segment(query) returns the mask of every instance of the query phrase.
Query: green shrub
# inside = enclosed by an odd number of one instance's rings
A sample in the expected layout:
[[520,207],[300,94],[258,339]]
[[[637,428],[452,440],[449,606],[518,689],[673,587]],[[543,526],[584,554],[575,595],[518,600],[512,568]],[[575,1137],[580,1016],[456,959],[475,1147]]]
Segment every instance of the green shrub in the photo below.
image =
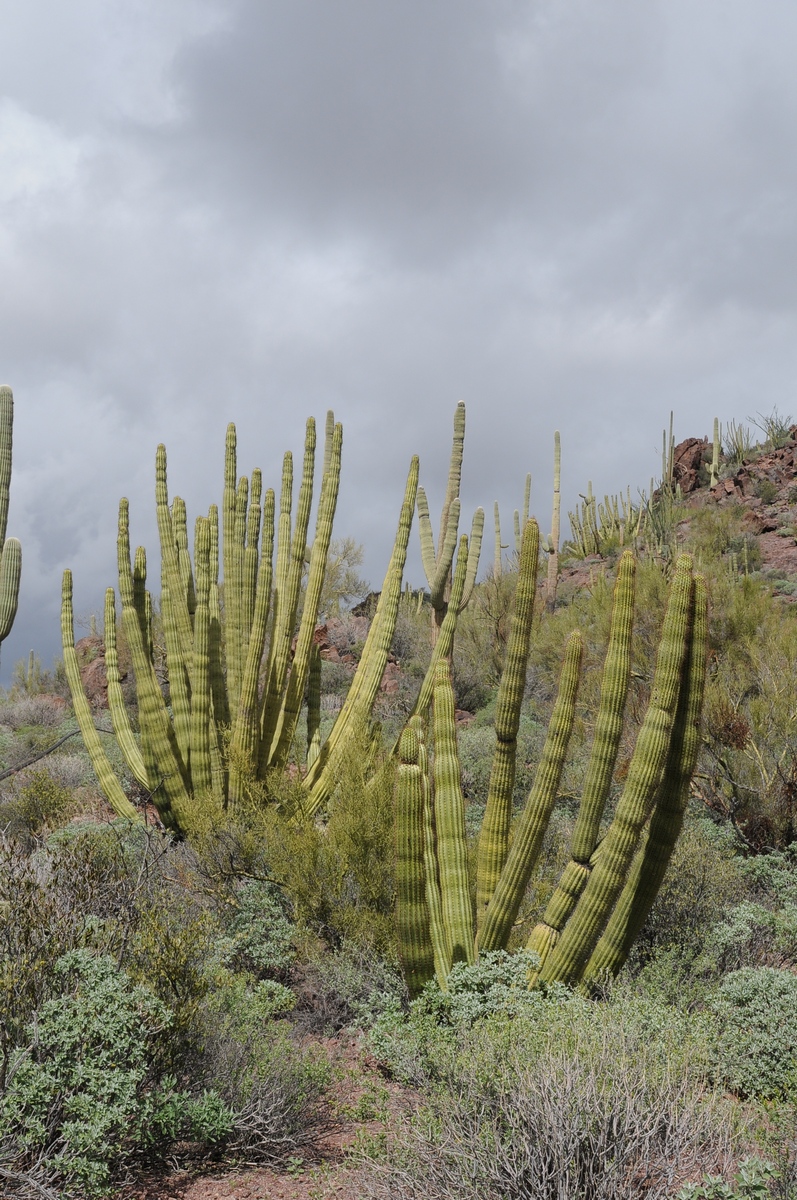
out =
[[44,1157],[52,1173],[90,1195],[106,1190],[113,1171],[120,1166],[140,1138],[146,1110],[146,1093],[154,1081],[157,1040],[170,1021],[170,1013],[149,990],[132,984],[108,957],[96,957],[85,950],[75,950],[61,957],[55,965],[65,993],[44,1003],[27,1032],[31,1045],[12,1062],[5,1094],[0,1101],[0,1139],[23,1166]]
[[793,1094],[797,1088],[797,977],[788,972],[769,967],[745,968],[731,973],[723,979],[711,1001],[710,1010],[716,1021],[713,1036],[712,1054],[716,1079],[742,1096],[769,1098]]
[[778,493],[778,487],[774,482],[766,478],[761,478],[757,483],[755,487],[755,494],[766,505],[772,504],[777,499]]
[[328,1033],[348,1027],[367,1029],[384,1013],[399,1010],[406,997],[406,990],[399,969],[387,962],[372,948],[360,943],[345,942],[333,952],[321,947],[311,954],[302,971],[299,983],[299,1013],[301,1027]]
[[676,1194],[674,1200],[769,1200],[772,1194],[768,1182],[776,1177],[776,1170],[772,1165],[757,1159],[746,1159],[741,1163],[732,1183],[728,1184],[721,1176],[705,1176],[700,1184],[685,1184]]
[[285,897],[276,886],[270,883],[249,880],[242,883],[235,896],[237,908],[226,924],[225,935],[218,943],[223,965],[236,972],[248,972],[257,977],[286,978],[295,959],[294,927],[289,918]]

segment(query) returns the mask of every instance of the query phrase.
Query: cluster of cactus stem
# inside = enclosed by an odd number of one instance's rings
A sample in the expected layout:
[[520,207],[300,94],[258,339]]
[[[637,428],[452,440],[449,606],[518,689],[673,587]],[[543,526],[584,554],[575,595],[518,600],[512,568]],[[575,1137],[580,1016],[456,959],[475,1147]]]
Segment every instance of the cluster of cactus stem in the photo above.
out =
[[[446,492],[441,515],[436,548],[427,497],[423,487],[418,487],[417,500],[422,563],[429,591],[432,614],[432,640],[437,641],[452,599],[451,592],[452,565],[457,546],[460,511],[460,490],[465,430],[465,405],[460,401],[455,412],[453,439]],[[474,590],[480,554],[484,523],[484,510],[480,507],[474,513],[469,544],[469,556],[464,591],[457,601],[456,615],[468,604]]]
[[[153,659],[153,606],[147,586],[147,558],[141,546],[131,559],[127,500],[119,503],[118,572],[122,625],[135,676],[140,737],[134,735],[123,699],[118,661],[115,590],[106,591],[105,640],[109,707],[115,736],[129,771],[151,797],[165,826],[182,834],[198,823],[250,800],[272,771],[284,770],[292,753],[305,692],[309,699],[304,811],[312,815],[327,801],[341,761],[352,739],[369,717],[384,671],[401,599],[402,578],[417,491],[418,460],[411,464],[390,565],[357,671],[344,704],[325,743],[320,740],[320,663],[314,637],[339,487],[343,427],[327,417],[320,495],[312,546],[307,545],[315,476],[316,428],[312,418],[307,424],[302,473],[295,506],[292,455],[284,455],[279,502],[270,488],[263,492],[260,470],[238,479],[235,426],[227,429],[221,522],[216,504],[196,521],[191,559],[185,503],[177,496],[169,503],[165,447],[159,446],[156,458],[156,503],[161,555],[161,612],[168,676],[168,701],[164,696]],[[65,665],[77,718],[104,794],[120,816],[136,817],[101,744],[82,688],[74,646],[71,572],[65,571],[62,596],[62,635]]]
[[568,548],[581,557],[604,554],[610,547],[633,545],[644,529],[645,504],[635,507],[631,501],[630,487],[625,494],[606,496],[601,504],[593,494],[591,481],[589,481],[586,493],[577,509],[568,513],[572,536]]
[[0,386],[0,548],[0,636],[0,644],[7,637],[11,629],[17,612],[21,571],[21,545],[18,539],[6,536],[12,463],[13,413],[13,395],[10,387]]
[[[423,713],[418,711],[401,734],[396,792],[397,917],[400,951],[409,988],[415,994],[434,976],[443,988],[454,962],[473,962],[479,952],[508,948],[557,797],[575,716],[582,647],[581,635],[574,631],[567,642],[556,699],[535,778],[523,810],[511,823],[518,731],[534,609],[538,544],[537,523],[528,521],[523,537],[513,618],[496,708],[496,742],[483,824],[478,841],[474,900],[468,877],[468,853],[449,665],[442,659],[436,666],[431,725],[434,752],[431,756]],[[699,745],[707,643],[707,603],[705,582],[693,573],[691,557],[682,554],[675,569],[661,635],[650,699],[612,822],[601,838],[603,814],[610,792],[622,731],[631,664],[635,562],[628,550],[621,556],[592,750],[567,865],[542,918],[527,942],[541,960],[536,979],[587,986],[602,975],[619,971],[657,893],[680,832]]]

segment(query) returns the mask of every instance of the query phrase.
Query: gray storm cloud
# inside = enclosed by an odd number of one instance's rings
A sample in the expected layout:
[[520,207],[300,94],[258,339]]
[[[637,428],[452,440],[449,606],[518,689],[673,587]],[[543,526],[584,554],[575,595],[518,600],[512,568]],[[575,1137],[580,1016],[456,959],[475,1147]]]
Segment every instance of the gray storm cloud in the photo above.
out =
[[386,561],[409,457],[416,450],[433,499],[443,485],[452,410],[460,398],[468,403],[465,502],[517,507],[527,469],[534,475],[533,507],[548,523],[553,429],[562,430],[566,507],[592,477],[597,490],[644,486],[658,469],[659,431],[673,408],[678,436],[707,433],[712,420],[794,408],[797,230],[797,85],[792,61],[797,11],[787,0],[682,2],[468,0],[374,4],[369,0],[170,1],[127,6],[0,0],[4,61],[0,113],[0,376],[15,388],[17,411],[10,531],[24,540],[21,612],[3,653],[3,678],[31,645],[48,661],[56,651],[60,571],[74,568],[78,611],[96,609],[114,575],[116,505],[121,494],[131,497],[135,535],[155,551],[151,463],[159,440],[169,447],[171,481],[195,513],[219,497],[224,427],[231,418],[239,425],[242,470],[257,464],[276,482],[282,450],[300,447],[305,416],[334,407],[345,427],[344,478],[337,528],[367,545],[366,574],[378,585]]

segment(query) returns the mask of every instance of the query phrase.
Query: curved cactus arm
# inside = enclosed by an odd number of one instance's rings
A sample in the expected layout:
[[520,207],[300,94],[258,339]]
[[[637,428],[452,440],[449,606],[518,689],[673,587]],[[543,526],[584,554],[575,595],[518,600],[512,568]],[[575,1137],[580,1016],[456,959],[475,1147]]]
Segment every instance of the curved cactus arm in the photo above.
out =
[[156,450],[156,511],[161,550],[162,578],[162,587],[168,589],[171,602],[173,619],[182,658],[189,680],[191,671],[193,644],[193,636],[187,601],[183,588],[183,578],[180,571],[178,548],[168,498],[166,448],[161,443]]
[[434,975],[434,957],[432,948],[425,888],[424,849],[424,804],[422,768],[419,762],[419,739],[416,731],[408,725],[401,735],[395,794],[396,904],[396,923],[399,951],[410,995],[417,995]]
[[417,503],[422,561],[428,585],[431,586],[436,573],[436,563],[434,545],[434,539],[428,502],[423,486],[419,486],[417,496]]
[[462,611],[470,601],[475,587],[482,545],[485,515],[483,508],[479,507],[474,512],[469,543],[467,570],[462,597],[458,604],[458,611]]
[[130,560],[128,501],[124,498],[120,503],[117,551],[118,555],[119,590],[122,604],[123,627],[130,649],[136,683],[143,758],[147,769],[153,800],[165,825],[174,829],[185,829],[190,819],[191,798],[185,783],[185,769],[152,662],[150,648],[135,601],[136,594]]
[[614,910],[584,972],[585,984],[604,975],[616,975],[624,963],[637,936],[645,922],[660,888],[682,828],[692,777],[697,761],[701,741],[700,728],[705,682],[708,639],[708,611],[706,585],[702,577],[696,574],[694,581],[694,614],[687,662],[664,775],[649,825],[643,836],[625,885]]
[[458,526],[460,511],[460,500],[456,496],[451,503],[448,512],[447,533],[438,555],[435,572],[430,583],[430,600],[433,608],[437,610],[444,609],[446,602],[445,596],[454,555],[457,544]]
[[459,402],[454,414],[452,448],[446,494],[441,515],[441,522],[438,537],[438,548],[436,558],[439,563],[449,536],[449,523],[454,519],[451,511],[454,501],[459,498],[464,447],[466,412],[464,402]]
[[582,652],[582,638],[576,630],[567,641],[557,697],[550,720],[543,750],[532,787],[524,809],[516,823],[511,848],[493,896],[487,908],[479,935],[479,951],[505,949],[539,853],[542,842],[556,799],[574,720]]
[[635,747],[624,788],[612,824],[601,844],[601,851],[577,906],[554,950],[539,974],[542,980],[578,983],[622,889],[653,799],[661,780],[670,744],[682,677],[688,638],[693,583],[691,556],[680,555],[665,616],[650,701]]
[[105,597],[104,624],[105,663],[108,692],[108,705],[115,737],[127,765],[134,777],[142,787],[149,789],[149,781],[141,751],[133,733],[123,696],[119,671],[116,626],[115,592],[113,588],[107,588]]
[[437,664],[433,704],[435,749],[434,762],[434,807],[442,910],[452,965],[458,962],[473,963],[475,955],[473,915],[467,868],[468,853],[465,820],[465,808],[457,746],[454,696],[448,659],[443,659]]
[[304,787],[308,795],[307,810],[311,815],[318,811],[330,796],[334,775],[349,743],[370,713],[382,679],[395,629],[401,595],[402,580],[418,485],[418,459],[414,456],[409,472],[393,552],[373,621],[367,637],[359,665],[346,698],[328,738],[304,780]]
[[496,742],[491,769],[485,813],[478,845],[476,906],[477,922],[480,927],[507,857],[516,767],[517,737],[525,686],[535,599],[539,548],[539,531],[536,521],[528,521],[523,534],[511,629],[496,705],[495,728]]
[[572,913],[589,877],[590,861],[598,841],[601,820],[609,793],[623,728],[623,719],[630,675],[635,581],[635,562],[632,554],[627,551],[622,555],[615,585],[609,643],[603,671],[599,706],[592,749],[586,775],[583,794],[571,844],[571,861],[566,867],[546,909],[541,922],[532,933],[527,948],[535,950],[540,956],[542,965]]
[[323,478],[301,621],[294,656],[280,720],[275,737],[276,745],[269,755],[272,766],[281,767],[287,762],[295,732],[307,683],[314,635],[325,575],[339,490],[342,446],[342,425],[338,424],[335,429],[328,457],[328,468]]
[[62,641],[64,664],[72,698],[73,710],[100,786],[107,800],[118,816],[135,821],[140,821],[141,817],[125,794],[100,741],[99,735],[94,725],[89,702],[84,693],[75,649],[71,570],[65,570],[63,575],[61,619]]
[[3,546],[0,561],[0,641],[4,640],[9,634],[17,612],[21,574],[22,552],[20,540],[13,538],[7,538]]
[[[459,614],[463,606],[462,600],[470,557],[470,548],[467,536],[463,534],[460,539],[449,604],[433,649],[431,658],[410,716],[425,715],[432,701],[437,665],[441,659],[450,659]],[[398,747],[397,742],[394,751]]]

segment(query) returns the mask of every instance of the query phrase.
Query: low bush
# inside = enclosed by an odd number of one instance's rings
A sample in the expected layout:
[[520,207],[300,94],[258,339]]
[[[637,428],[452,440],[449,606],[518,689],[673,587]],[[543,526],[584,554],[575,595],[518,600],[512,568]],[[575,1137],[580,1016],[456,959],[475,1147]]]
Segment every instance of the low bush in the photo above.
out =
[[740,969],[724,977],[710,1003],[710,1010],[716,1020],[712,1041],[712,1056],[716,1080],[744,1097],[772,1098],[797,1095],[797,978],[789,972],[769,967]]

